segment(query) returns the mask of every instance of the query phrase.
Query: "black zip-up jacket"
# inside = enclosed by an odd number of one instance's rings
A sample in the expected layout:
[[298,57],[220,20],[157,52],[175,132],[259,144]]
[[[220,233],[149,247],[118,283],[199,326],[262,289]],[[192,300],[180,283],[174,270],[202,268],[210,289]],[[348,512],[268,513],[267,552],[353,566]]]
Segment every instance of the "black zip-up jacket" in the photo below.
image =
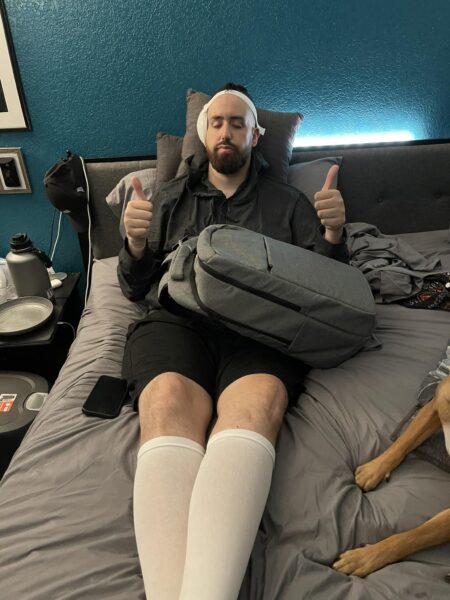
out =
[[119,254],[118,277],[122,291],[126,297],[133,301],[145,300],[151,310],[160,308],[157,298],[160,265],[165,256],[172,250],[181,239],[199,234],[207,225],[229,223],[241,226],[279,240],[305,248],[342,262],[348,262],[348,253],[345,243],[331,244],[323,238],[320,223],[314,209],[306,197],[296,189],[265,176],[264,171],[267,165],[261,155],[254,151],[248,177],[228,200],[223,193],[212,185],[207,178],[207,162],[197,168],[192,159],[187,174],[174,179],[162,185],[152,199],[153,214],[146,251],[141,259],[136,260],[129,253],[126,240]]

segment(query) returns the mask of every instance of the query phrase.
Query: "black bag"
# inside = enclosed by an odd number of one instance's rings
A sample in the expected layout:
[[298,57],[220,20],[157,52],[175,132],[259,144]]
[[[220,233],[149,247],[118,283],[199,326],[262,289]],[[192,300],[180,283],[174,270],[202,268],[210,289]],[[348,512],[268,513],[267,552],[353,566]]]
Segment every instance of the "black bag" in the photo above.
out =
[[88,184],[82,157],[72,153],[68,149],[67,157],[58,161],[47,171],[44,177],[44,184],[47,196],[52,204],[60,211],[68,215],[74,228],[78,232],[84,232],[88,230],[89,226],[89,222],[87,209],[88,197]]

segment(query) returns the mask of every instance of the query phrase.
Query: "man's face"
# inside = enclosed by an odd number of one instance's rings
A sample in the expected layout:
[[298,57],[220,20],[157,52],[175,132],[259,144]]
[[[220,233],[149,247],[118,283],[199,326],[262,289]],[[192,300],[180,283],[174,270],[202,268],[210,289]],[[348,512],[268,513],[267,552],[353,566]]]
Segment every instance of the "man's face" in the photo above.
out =
[[248,105],[237,96],[230,94],[225,94],[218,97],[209,107],[207,116],[208,122],[206,137],[206,150],[210,163],[215,170],[223,174],[233,174],[239,171],[247,162],[250,156],[252,148],[256,145],[260,133],[255,127],[255,119]]

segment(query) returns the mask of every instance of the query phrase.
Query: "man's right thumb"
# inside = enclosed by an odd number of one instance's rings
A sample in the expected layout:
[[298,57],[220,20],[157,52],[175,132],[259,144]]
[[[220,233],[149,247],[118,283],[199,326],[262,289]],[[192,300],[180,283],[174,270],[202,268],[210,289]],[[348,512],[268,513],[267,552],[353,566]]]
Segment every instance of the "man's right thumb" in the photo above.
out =
[[135,192],[139,199],[145,200],[148,201],[143,191],[142,186],[140,179],[136,176],[131,177],[131,183]]

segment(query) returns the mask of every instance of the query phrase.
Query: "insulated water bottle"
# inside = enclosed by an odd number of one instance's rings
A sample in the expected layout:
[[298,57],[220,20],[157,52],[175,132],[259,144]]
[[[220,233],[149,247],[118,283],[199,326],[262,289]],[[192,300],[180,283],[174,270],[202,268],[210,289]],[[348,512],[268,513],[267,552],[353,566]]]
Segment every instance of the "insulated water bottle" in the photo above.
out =
[[10,252],[7,254],[6,259],[11,277],[19,297],[28,296],[39,296],[47,298],[51,298],[53,293],[47,268],[51,266],[51,261],[47,255],[42,251],[34,247],[33,243],[26,233],[18,233],[13,235],[10,241]]

